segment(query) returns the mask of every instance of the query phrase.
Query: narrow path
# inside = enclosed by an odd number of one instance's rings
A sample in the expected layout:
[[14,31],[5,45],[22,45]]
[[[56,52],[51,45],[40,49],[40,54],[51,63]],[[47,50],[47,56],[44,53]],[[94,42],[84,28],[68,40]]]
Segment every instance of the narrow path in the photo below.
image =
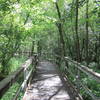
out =
[[57,69],[55,64],[53,64],[47,61],[42,61],[44,62],[40,62],[37,68],[37,73],[33,81],[32,82],[31,86],[29,87],[25,93],[24,98],[23,96],[23,100],[76,100],[71,98],[73,98],[71,94],[70,95],[69,91],[67,87],[66,89],[60,78],[56,69]]

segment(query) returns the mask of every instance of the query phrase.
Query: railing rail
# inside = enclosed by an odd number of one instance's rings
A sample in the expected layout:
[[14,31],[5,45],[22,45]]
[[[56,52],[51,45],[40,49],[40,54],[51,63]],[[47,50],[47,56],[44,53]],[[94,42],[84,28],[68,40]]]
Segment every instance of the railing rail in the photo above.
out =
[[17,77],[21,74],[24,69],[23,67],[20,68],[16,71],[3,80],[0,82],[0,99],[5,93],[12,85],[13,84],[16,82],[16,77]]
[[73,73],[71,70],[71,69],[70,65],[69,67],[65,67],[66,72],[65,70],[65,72],[67,75],[66,70],[70,76],[71,75],[75,80],[76,78],[77,86],[78,91],[80,87],[82,87],[86,93],[90,95],[93,100],[100,100],[100,97],[98,97],[94,94],[92,92],[88,87],[87,85],[83,83],[80,77],[80,73],[83,73],[97,82],[98,82],[99,85],[100,81],[100,74],[96,72],[95,72],[91,69],[73,60],[68,57],[65,57],[61,58],[61,57],[57,55],[54,57],[58,58],[62,59],[61,60],[66,62],[67,60],[68,65],[70,61],[73,65],[74,63],[74,68],[77,69],[77,73]]
[[95,72],[91,69],[90,69],[87,67],[75,61],[74,61],[67,57],[65,57],[65,60],[69,61],[75,64],[75,67],[81,71],[89,76],[93,77],[92,78],[100,83],[100,74],[96,72]]
[[[0,82],[0,98],[2,98],[2,97],[7,91],[17,80],[22,73],[24,73],[24,81],[21,86],[16,93],[16,94],[13,99],[13,100],[17,100],[17,98],[21,90],[25,90],[26,89],[29,82],[30,80],[31,82],[31,77],[33,73],[35,70],[33,69],[36,69],[37,59],[37,55],[33,55],[35,56],[31,57],[23,64],[22,65],[18,70],[14,72],[6,78]],[[32,63],[32,67],[29,72],[29,67]]]

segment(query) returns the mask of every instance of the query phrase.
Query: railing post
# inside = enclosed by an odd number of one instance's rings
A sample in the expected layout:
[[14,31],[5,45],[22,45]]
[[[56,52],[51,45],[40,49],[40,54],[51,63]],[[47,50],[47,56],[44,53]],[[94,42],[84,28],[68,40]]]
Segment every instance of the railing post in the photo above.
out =
[[[24,81],[25,81],[28,74],[28,69],[26,67],[24,70]],[[28,84],[26,83],[24,87],[24,91],[26,89]]]
[[38,56],[37,53],[34,57],[35,65],[34,66],[36,71],[36,66],[38,62]]
[[[32,75],[29,80],[29,84],[28,82],[27,87],[30,87],[32,78]],[[32,64],[31,62],[32,68],[34,64],[34,60],[32,56]],[[33,71],[32,69],[32,73],[33,75]]]
[[[77,88],[79,94],[80,92],[80,73],[79,69],[77,69],[77,73],[76,78]],[[78,62],[77,65],[78,67]]]
[[34,42],[33,40],[32,45],[30,56],[33,56],[34,49],[35,41]]

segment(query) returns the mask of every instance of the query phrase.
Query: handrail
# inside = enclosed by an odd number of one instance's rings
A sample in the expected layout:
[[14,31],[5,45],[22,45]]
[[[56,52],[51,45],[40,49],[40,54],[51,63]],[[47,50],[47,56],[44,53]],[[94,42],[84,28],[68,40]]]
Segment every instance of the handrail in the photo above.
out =
[[[65,57],[65,61],[66,60],[71,62],[76,65],[74,67],[78,69],[80,71],[84,73],[89,76],[91,76],[91,78],[95,80],[99,83],[100,83],[100,74],[96,72],[95,72],[89,68],[77,62],[72,60],[68,57]],[[82,85],[82,87],[85,91],[85,92],[91,96],[93,100],[100,100],[100,97],[95,96],[89,88],[81,81],[79,77],[81,77],[79,75],[81,74],[77,74],[77,77],[74,77],[74,75],[71,76],[77,79],[78,79],[78,85],[79,83],[81,87]],[[71,72],[69,69],[67,69],[71,75],[70,71]]]
[[[96,72],[95,72],[91,69],[83,65],[78,62],[75,61],[68,57],[61,57],[57,55],[54,56],[58,58],[59,58],[63,61],[67,61],[68,64],[69,62],[73,63],[75,68],[76,68],[78,73],[77,74],[73,73],[72,72],[70,68],[71,67],[65,67],[65,68],[69,75],[70,75],[74,78],[76,79],[77,85],[76,83],[78,91],[81,85],[82,89],[83,88],[86,93],[90,95],[93,100],[100,100],[100,97],[98,97],[92,93],[92,92],[88,87],[88,86],[84,84],[81,80],[80,76],[80,72],[81,72],[87,75],[99,83],[100,83],[100,74]],[[66,72],[65,73],[66,75]]]
[[[75,67],[84,73],[88,74],[87,75],[92,77],[92,78],[100,83],[100,74],[96,72],[95,72],[91,69],[81,64],[80,63],[73,60],[68,57],[64,57],[63,59],[71,62],[75,64]],[[62,58],[60,56],[56,55],[56,57]]]
[[22,67],[20,68],[16,71],[3,80],[0,82],[0,99],[10,87],[12,84],[16,82],[16,77],[17,77],[23,72],[24,68]]
[[[2,97],[12,85],[16,82],[18,78],[21,74],[22,73],[24,73],[24,80],[23,84],[24,82],[25,84],[23,86],[23,88],[21,84],[21,89],[23,89],[27,87],[27,83],[29,79],[32,74],[33,70],[33,69],[32,67],[31,71],[28,72],[28,69],[31,64],[33,64],[34,61],[35,63],[34,64],[36,65],[36,61],[37,59],[36,54],[34,57],[30,57],[27,61],[26,60],[24,64],[22,64],[22,65],[18,70],[14,72],[6,78],[0,82],[0,98],[2,98]],[[26,80],[26,83],[25,83],[25,82]]]
[[65,57],[65,61],[66,60],[70,61],[76,65],[75,67],[79,69],[81,71],[87,74],[87,75],[92,77],[92,78],[100,83],[100,74],[91,70],[91,69],[75,61],[74,61],[67,57]]

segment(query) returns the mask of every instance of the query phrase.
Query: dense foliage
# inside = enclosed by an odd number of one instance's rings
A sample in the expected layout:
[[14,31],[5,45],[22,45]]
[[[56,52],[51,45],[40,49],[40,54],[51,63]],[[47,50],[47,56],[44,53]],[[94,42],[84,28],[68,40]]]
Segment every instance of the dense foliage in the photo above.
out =
[[[35,52],[39,53],[39,55],[43,57],[44,53],[48,58],[52,57],[52,54],[56,54],[62,56],[68,56],[74,60],[75,60],[91,68],[95,71],[99,72],[98,69],[100,69],[100,2],[97,0],[0,0],[0,77],[1,79],[3,75],[11,73],[10,69],[13,63],[12,59],[16,60],[19,59],[14,57],[21,52],[30,52],[31,50]],[[88,80],[88,78],[84,80]],[[34,49],[31,48],[34,47]]]

